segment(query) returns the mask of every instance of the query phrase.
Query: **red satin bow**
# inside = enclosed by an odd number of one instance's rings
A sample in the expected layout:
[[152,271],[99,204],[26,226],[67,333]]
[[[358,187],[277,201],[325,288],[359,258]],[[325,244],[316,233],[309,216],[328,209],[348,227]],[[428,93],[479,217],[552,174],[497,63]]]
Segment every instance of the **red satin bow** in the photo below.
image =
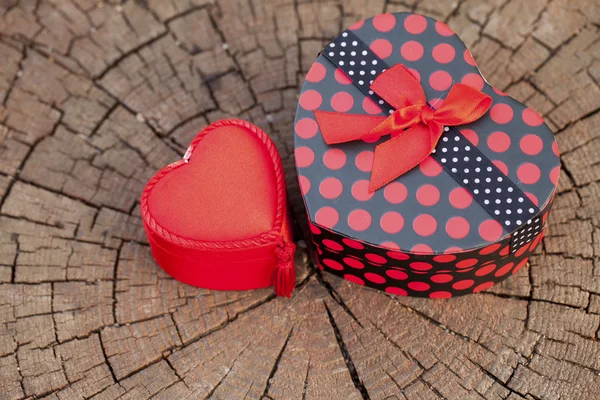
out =
[[472,122],[483,116],[492,104],[491,97],[472,87],[462,84],[453,85],[440,108],[435,110],[427,105],[424,91],[420,84],[404,65],[397,64],[384,72],[375,79],[370,88],[396,110],[388,117],[378,116],[358,115],[321,111],[315,111],[316,118],[326,144],[334,144],[379,137],[384,134],[399,134],[375,148],[369,191],[373,192],[412,169],[426,159],[435,148],[443,132],[443,127],[460,125]]

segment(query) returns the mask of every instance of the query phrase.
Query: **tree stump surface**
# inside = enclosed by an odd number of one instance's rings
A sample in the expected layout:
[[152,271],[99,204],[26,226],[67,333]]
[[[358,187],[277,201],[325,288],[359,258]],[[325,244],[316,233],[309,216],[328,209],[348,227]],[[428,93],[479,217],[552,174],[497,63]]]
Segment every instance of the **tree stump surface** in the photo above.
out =
[[[390,0],[309,1],[303,0],[159,0],[129,1],[5,0],[0,2],[0,386],[0,399],[44,398],[49,399],[459,399],[600,399],[600,200],[600,8],[595,0]],[[293,125],[297,96],[304,76],[323,44],[354,22],[381,12],[416,11],[444,21],[464,39],[489,82],[542,113],[557,135],[562,157],[560,188],[542,247],[522,271],[488,292],[444,301],[393,297],[343,281],[312,267],[302,238],[306,223],[293,161]],[[290,198],[297,226],[299,285],[291,300],[275,298],[272,289],[223,293],[178,284],[154,264],[141,223],[138,199],[145,183],[159,168],[181,157],[192,137],[207,124],[227,116],[247,119],[263,128],[276,142],[284,161]]]

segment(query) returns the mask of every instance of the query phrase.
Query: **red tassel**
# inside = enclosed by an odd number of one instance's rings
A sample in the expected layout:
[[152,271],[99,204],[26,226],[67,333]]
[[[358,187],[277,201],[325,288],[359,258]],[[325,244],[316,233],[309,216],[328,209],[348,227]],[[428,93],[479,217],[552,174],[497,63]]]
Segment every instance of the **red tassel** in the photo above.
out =
[[294,255],[296,247],[294,243],[281,241],[278,245],[275,251],[277,260],[277,265],[275,273],[275,292],[277,296],[284,296],[289,298],[295,286],[296,276],[294,261]]

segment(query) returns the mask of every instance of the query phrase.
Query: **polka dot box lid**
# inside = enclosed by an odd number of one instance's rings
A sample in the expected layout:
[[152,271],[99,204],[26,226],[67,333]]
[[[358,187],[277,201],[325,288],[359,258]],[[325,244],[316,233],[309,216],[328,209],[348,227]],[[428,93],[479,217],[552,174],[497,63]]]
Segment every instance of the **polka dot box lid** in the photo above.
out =
[[[511,272],[519,270],[541,239],[558,181],[560,166],[558,148],[552,132],[537,113],[489,84],[481,75],[469,50],[447,25],[417,14],[397,13],[380,15],[354,24],[326,46],[308,72],[299,99],[295,124],[295,156],[300,185],[310,221],[320,266],[357,283],[366,284],[392,293],[434,297],[447,297],[488,288]],[[421,164],[371,194],[368,190],[375,146],[388,140],[390,136],[330,145],[325,143],[315,116],[315,110],[352,114],[387,116],[395,111],[367,87],[377,76],[396,64],[403,64],[420,83],[431,108],[439,108],[453,84],[462,83],[473,87],[492,97],[492,105],[484,116],[472,123],[446,129],[434,152]],[[462,156],[466,150],[478,154],[464,165]],[[456,271],[466,274],[458,278]]]

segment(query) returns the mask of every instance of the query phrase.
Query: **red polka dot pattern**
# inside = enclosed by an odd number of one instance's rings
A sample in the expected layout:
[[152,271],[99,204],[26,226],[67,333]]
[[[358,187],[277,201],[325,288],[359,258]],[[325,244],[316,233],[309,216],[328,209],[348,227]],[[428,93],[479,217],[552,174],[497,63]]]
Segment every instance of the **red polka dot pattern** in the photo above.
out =
[[303,118],[296,123],[295,128],[296,134],[300,137],[304,139],[309,139],[315,136],[318,131],[318,124],[314,119],[310,118]]
[[559,156],[560,154],[558,146],[558,144],[555,140],[552,144],[552,148],[553,152],[556,156]]
[[314,152],[308,147],[298,147],[295,151],[295,155],[296,163],[298,167],[303,168],[310,166],[314,160]]
[[558,185],[558,182],[560,174],[560,166],[556,166],[558,167],[553,168],[550,173],[550,179],[555,186]]
[[354,275],[349,274],[345,274],[344,277],[345,279],[350,281],[356,284],[363,285],[365,284],[364,280]]
[[461,129],[460,131],[462,135],[466,137],[473,145],[477,146],[479,142],[479,140],[478,136],[476,132],[470,129]]
[[479,90],[483,89],[485,84],[483,78],[478,74],[472,73],[468,73],[470,74],[467,74],[462,78],[461,83],[465,84]]
[[384,196],[387,201],[392,204],[399,204],[403,202],[407,198],[408,192],[406,188],[402,183],[397,182],[393,182],[389,184],[384,188]]
[[495,93],[501,96],[508,96],[507,94],[498,89],[494,87],[493,89]]
[[313,83],[322,81],[325,77],[326,73],[326,70],[322,63],[316,62],[311,66],[311,67],[306,76],[306,80]]
[[363,263],[359,260],[355,258],[347,257],[346,256],[343,260],[345,264],[352,268],[357,269],[362,269],[365,267]]
[[419,34],[424,32],[427,26],[427,22],[426,18],[420,15],[414,14],[407,17],[404,22],[404,27],[406,31],[412,34]]
[[348,216],[348,225],[354,230],[359,232],[368,229],[371,224],[371,216],[369,212],[362,209],[358,209],[351,212]]
[[485,255],[491,254],[498,250],[501,246],[502,245],[498,243],[487,246],[478,252],[480,253],[478,254]]
[[425,291],[429,290],[431,286],[428,283],[424,282],[420,282],[416,281],[414,282],[410,282],[409,281],[408,286],[411,290],[418,291]]
[[339,92],[334,94],[331,100],[331,105],[334,110],[342,113],[349,111],[353,107],[354,101],[353,96],[346,92]]
[[388,293],[394,295],[403,296],[407,296],[408,294],[406,290],[400,288],[394,287],[388,287],[385,289],[386,293]]
[[523,110],[522,114],[522,118],[525,123],[526,124],[530,126],[535,127],[540,125],[544,122],[541,116],[533,110],[527,108]]
[[438,34],[445,37],[451,36],[455,34],[453,30],[450,28],[445,23],[438,21],[435,24],[435,29]]
[[319,187],[320,192],[323,197],[329,199],[333,199],[337,198],[341,194],[343,189],[343,185],[341,181],[336,178],[331,177],[324,179],[321,183]]
[[433,251],[431,247],[425,244],[418,244],[414,246],[413,246],[410,251],[415,254],[433,254]]
[[360,170],[364,172],[369,172],[372,170],[373,162],[373,152],[371,151],[363,151],[357,155],[356,160],[355,158],[356,167]]
[[343,238],[342,241],[345,245],[351,247],[349,248],[361,250],[365,248],[363,244],[355,240],[347,238]]
[[421,236],[430,236],[436,231],[437,227],[437,222],[434,217],[428,214],[421,214],[415,218],[413,224],[413,228],[416,233]]
[[352,187],[352,194],[355,199],[362,202],[370,200],[374,195],[374,193],[369,193],[368,189],[369,187],[369,180],[359,180],[354,183]]
[[388,251],[387,256],[393,259],[402,261],[410,259],[410,257],[408,254],[399,252],[389,252]]
[[504,175],[508,176],[509,171],[507,165],[503,162],[499,160],[493,160],[492,162]]
[[301,190],[302,194],[305,195],[309,192],[310,188],[310,180],[306,177],[301,175],[297,178],[299,179],[299,183]]
[[529,251],[533,252],[544,236],[544,232],[542,232],[533,240],[529,248]]
[[534,134],[526,134],[520,141],[520,148],[525,154],[530,155],[537,155],[542,151],[543,147],[543,143],[542,139],[538,136]]
[[[510,250],[508,231],[494,220],[481,214],[481,206],[470,193],[453,181],[434,158],[429,157],[409,174],[373,193],[368,193],[368,182],[373,164],[373,149],[389,137],[375,137],[348,145],[324,145],[313,111],[318,110],[375,115],[383,115],[380,105],[360,93],[347,75],[324,58],[320,58],[309,70],[299,100],[298,116],[294,126],[299,184],[312,220],[320,226],[309,224],[315,243],[315,251],[324,269],[360,284],[365,284],[394,295],[445,298],[485,290],[518,270],[543,236],[514,253]],[[540,185],[556,185],[560,171],[557,163],[550,167],[539,158],[559,155],[556,142],[547,138],[547,128],[538,114],[524,107],[500,91],[489,87],[478,73],[472,56],[447,25],[421,16],[397,14],[381,16],[370,20],[357,22],[352,28],[360,39],[368,37],[367,46],[389,64],[403,62],[422,84],[429,102],[439,108],[453,83],[462,83],[489,93],[495,101],[484,121],[458,127],[463,136],[482,151],[505,176],[527,188],[526,196],[536,203],[549,204],[547,192],[540,190]],[[335,48],[350,53],[352,44],[348,42],[346,49]]]
[[301,94],[299,101],[301,107],[307,110],[313,110],[318,109],[322,102],[322,97],[320,93],[315,90],[309,90]]
[[472,287],[475,282],[472,280],[462,280],[456,282],[452,285],[453,289],[458,290],[464,290],[469,288]]
[[523,246],[523,247],[516,251],[515,254],[518,258],[519,257],[525,253],[528,249],[528,246]]
[[439,91],[443,91],[449,89],[452,84],[452,79],[451,75],[447,72],[443,70],[439,70],[433,73],[432,73],[429,79],[429,83],[431,87],[435,90]]
[[404,59],[408,61],[417,61],[423,56],[424,52],[424,48],[419,42],[415,41],[407,41],[401,48],[401,54]]
[[372,253],[368,253],[365,255],[367,259],[373,263],[380,264],[385,264],[387,261],[388,260],[384,257],[380,255]]
[[391,269],[386,271],[387,276],[393,279],[398,280],[405,280],[408,278],[408,274],[406,272],[399,270],[393,269]]
[[334,208],[326,206],[320,209],[316,212],[316,219],[315,217],[316,222],[324,227],[328,228],[332,228],[336,225],[339,220],[339,214]]
[[514,263],[513,262],[509,262],[498,269],[494,274],[497,277],[503,276],[507,274],[512,268],[514,265]]
[[541,172],[538,166],[532,163],[524,163],[517,169],[517,174],[519,181],[525,184],[533,184],[537,182],[540,178]]
[[440,193],[436,186],[429,184],[427,184],[422,186],[417,190],[416,195],[417,199],[419,203],[425,206],[432,206],[439,202],[440,197]]
[[375,135],[371,136],[362,138],[362,141],[366,143],[374,143],[378,141],[381,137],[381,135]]
[[380,222],[381,227],[386,233],[394,234],[401,231],[404,226],[404,219],[400,213],[394,211],[390,211],[382,215]]
[[527,258],[525,258],[517,264],[515,268],[514,268],[512,272],[513,276],[515,274],[527,264],[529,259]]
[[449,236],[455,239],[460,239],[465,237],[469,234],[470,228],[470,224],[465,218],[461,217],[451,217],[446,224],[446,231]]
[[414,78],[419,82],[421,81],[421,77],[420,73],[416,69],[410,68],[408,68],[409,71]]
[[363,27],[365,22],[364,20],[361,20],[356,22],[347,29],[352,30],[357,30]]
[[436,274],[431,276],[431,281],[435,283],[447,283],[453,280],[454,279],[452,275],[448,274]]
[[334,170],[338,170],[345,166],[346,160],[346,155],[343,150],[334,148],[329,150],[324,154],[323,158],[323,162],[328,169]]
[[509,105],[505,104],[497,104],[492,107],[490,111],[490,115],[493,121],[499,124],[506,124],[512,120],[513,116],[513,110]]
[[463,56],[466,63],[472,66],[476,66],[476,63],[472,56],[471,52],[468,49],[464,51]]
[[322,262],[324,265],[335,270],[340,271],[344,270],[344,266],[338,262],[334,260],[330,259],[323,259]]
[[487,265],[482,267],[478,269],[475,273],[476,276],[485,276],[489,274],[495,270],[496,269],[496,265],[494,264],[489,264]]
[[487,142],[489,149],[495,152],[499,153],[504,152],[510,148],[511,142],[510,136],[504,132],[498,131],[491,134],[488,138]]
[[424,161],[420,163],[419,167],[421,171],[425,176],[432,177],[438,176],[442,172],[443,168],[433,157],[429,156]]
[[473,289],[473,293],[477,293],[488,289],[494,286],[494,282],[489,281],[491,282],[486,282],[481,284],[477,286]]
[[375,273],[367,272],[369,273],[365,273],[365,278],[370,281],[377,284],[381,284],[386,282],[386,279],[380,275],[379,275]]
[[370,99],[370,98],[366,97],[363,101],[362,106],[366,113],[374,115],[382,112],[382,109],[374,102]]
[[527,192],[525,192],[526,196],[537,206],[539,206],[539,202],[536,196],[531,193]]
[[489,242],[493,242],[498,240],[502,235],[503,228],[497,221],[489,219],[485,221],[480,224],[479,229],[479,235],[485,240]]
[[452,297],[452,293],[445,291],[438,291],[430,293],[429,297],[433,299],[445,299],[450,298]]
[[313,224],[309,224],[309,228],[312,234],[317,235],[319,235],[323,232],[317,226]]
[[335,79],[337,82],[343,85],[351,85],[352,81],[342,70],[338,68],[334,73]]
[[461,188],[456,188],[451,191],[449,195],[449,201],[452,206],[458,209],[466,209],[472,204],[473,198],[472,194],[464,188],[460,187]]
[[410,267],[415,270],[418,271],[427,271],[433,268],[434,267],[430,264],[425,262],[417,261],[416,261],[411,263],[410,262]]
[[478,260],[479,259],[471,258],[467,258],[456,263],[456,267],[460,269],[468,268],[472,267],[477,264]]
[[443,255],[438,255],[433,257],[433,259],[435,262],[442,263],[446,263],[454,261],[458,257],[455,255],[449,254],[445,254]]
[[389,32],[395,27],[396,23],[396,17],[391,14],[381,14],[373,17],[373,27],[380,32]]
[[384,59],[388,58],[392,53],[393,49],[392,45],[388,40],[382,39],[377,39],[371,43],[370,48],[379,58]]
[[453,46],[446,43],[442,43],[437,45],[433,48],[432,55],[434,60],[439,63],[444,64],[448,64],[454,59],[455,55],[455,50]]

